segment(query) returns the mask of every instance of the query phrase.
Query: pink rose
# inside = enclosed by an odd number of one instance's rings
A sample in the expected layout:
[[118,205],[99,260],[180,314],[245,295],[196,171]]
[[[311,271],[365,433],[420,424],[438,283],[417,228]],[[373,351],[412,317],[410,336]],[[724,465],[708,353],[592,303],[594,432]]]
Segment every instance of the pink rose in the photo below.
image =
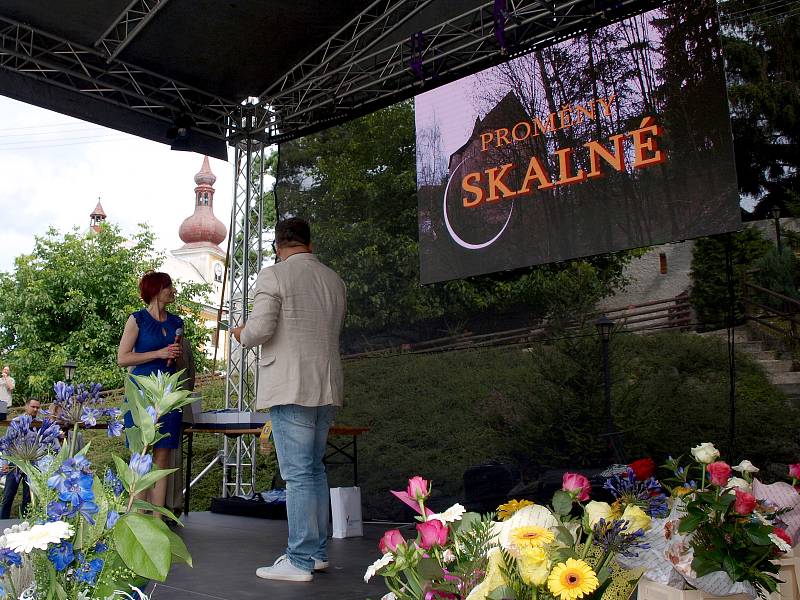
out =
[[789,476],[795,479],[800,479],[800,463],[796,463],[796,464],[789,465]]
[[407,494],[413,499],[418,501],[426,499],[430,492],[429,487],[429,481],[424,479],[420,476],[415,476],[408,480]]
[[757,502],[756,497],[737,488],[734,493],[736,497],[734,507],[735,512],[741,515],[748,515],[752,513],[756,506]]
[[710,475],[711,483],[718,486],[725,486],[730,478],[732,470],[730,466],[723,461],[718,461],[707,465],[706,468]]
[[419,545],[425,549],[429,549],[435,545],[442,546],[446,543],[448,534],[448,528],[437,519],[433,519],[416,525],[417,530],[420,535],[420,540]]
[[406,543],[406,541],[398,529],[393,529],[385,532],[379,543],[379,548],[381,553],[385,554],[388,552],[394,552],[398,546]]
[[591,486],[589,480],[583,475],[576,473],[564,473],[562,481],[562,490],[570,494],[579,501],[585,501],[589,499],[589,493]]

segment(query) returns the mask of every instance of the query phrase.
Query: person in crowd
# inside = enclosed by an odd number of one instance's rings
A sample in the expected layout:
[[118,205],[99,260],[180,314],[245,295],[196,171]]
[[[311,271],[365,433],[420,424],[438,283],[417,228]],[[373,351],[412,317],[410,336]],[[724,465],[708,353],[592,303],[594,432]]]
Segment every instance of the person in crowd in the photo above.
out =
[[[16,469],[13,464],[5,463],[0,469],[0,473],[5,474],[5,484],[2,504],[0,507],[0,519],[10,519],[13,502],[21,482],[23,488],[22,499],[22,503],[20,509],[20,515],[24,515],[31,501],[30,489],[28,484],[26,475]],[[41,405],[39,400],[35,398],[30,398],[24,407],[24,413],[35,419],[37,418]]]
[[309,223],[297,217],[281,221],[276,228],[276,253],[280,262],[265,268],[259,273],[255,288],[253,309],[244,327],[233,328],[232,333],[243,347],[261,346],[257,408],[269,407],[274,440],[281,476],[286,483],[287,494],[288,540],[286,551],[272,566],[258,568],[256,574],[261,578],[292,581],[312,581],[313,571],[328,568],[327,546],[329,490],[323,461],[328,433],[336,410],[343,402],[343,376],[339,351],[339,339],[345,316],[346,292],[342,279],[313,255]]
[[15,387],[15,380],[11,376],[9,366],[5,365],[0,376],[0,420],[4,420],[7,418],[9,409],[12,404],[12,393]]
[[[183,368],[181,342],[176,340],[178,330],[184,327],[182,319],[166,310],[166,306],[175,300],[175,289],[169,275],[162,272],[147,272],[139,283],[139,291],[145,307],[131,314],[127,320],[119,346],[117,361],[120,366],[129,368],[130,374],[145,376],[160,372],[172,374]],[[161,469],[168,468],[172,451],[179,447],[182,421],[182,410],[176,410],[159,417],[160,432],[167,435],[155,444],[153,454],[154,465]],[[147,493],[143,499],[156,506],[164,506],[168,481],[163,477]],[[126,412],[124,419],[126,428],[134,425],[130,412]],[[154,517],[161,518],[157,512]]]

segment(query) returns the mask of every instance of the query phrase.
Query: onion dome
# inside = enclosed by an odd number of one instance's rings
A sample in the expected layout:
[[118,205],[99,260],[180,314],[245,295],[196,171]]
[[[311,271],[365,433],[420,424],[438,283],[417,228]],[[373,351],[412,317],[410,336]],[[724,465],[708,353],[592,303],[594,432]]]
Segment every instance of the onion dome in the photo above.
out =
[[195,207],[194,214],[183,221],[179,229],[179,235],[181,239],[187,246],[218,245],[224,240],[227,234],[226,226],[213,214],[213,202],[214,190],[213,185],[216,180],[216,176],[212,174],[207,155],[200,170],[194,178],[197,185],[195,189]]

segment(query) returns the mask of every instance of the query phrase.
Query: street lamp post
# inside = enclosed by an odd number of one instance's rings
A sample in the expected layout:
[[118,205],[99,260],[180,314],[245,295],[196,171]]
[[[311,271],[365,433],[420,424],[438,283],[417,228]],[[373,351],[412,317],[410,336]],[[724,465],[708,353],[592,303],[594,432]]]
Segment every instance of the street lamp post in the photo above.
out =
[[605,436],[607,437],[608,444],[612,460],[620,463],[624,463],[620,443],[613,419],[612,408],[610,366],[609,355],[610,341],[615,323],[604,314],[594,323],[601,340],[604,387],[604,408],[606,424]]
[[65,379],[66,383],[71,383],[75,373],[77,366],[74,360],[71,359],[65,362],[63,366],[65,375]]
[[777,204],[772,207],[771,212],[771,216],[773,217],[775,229],[776,241],[777,249],[779,254],[782,254],[782,242],[780,228],[780,221],[781,209]]

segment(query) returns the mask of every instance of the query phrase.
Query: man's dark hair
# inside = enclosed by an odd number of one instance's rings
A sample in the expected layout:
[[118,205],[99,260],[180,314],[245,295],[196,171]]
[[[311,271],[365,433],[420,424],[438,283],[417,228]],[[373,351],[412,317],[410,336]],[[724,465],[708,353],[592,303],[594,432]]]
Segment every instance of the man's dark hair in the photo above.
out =
[[281,221],[276,225],[275,236],[276,247],[309,246],[311,239],[310,228],[308,222],[301,218],[294,217]]

